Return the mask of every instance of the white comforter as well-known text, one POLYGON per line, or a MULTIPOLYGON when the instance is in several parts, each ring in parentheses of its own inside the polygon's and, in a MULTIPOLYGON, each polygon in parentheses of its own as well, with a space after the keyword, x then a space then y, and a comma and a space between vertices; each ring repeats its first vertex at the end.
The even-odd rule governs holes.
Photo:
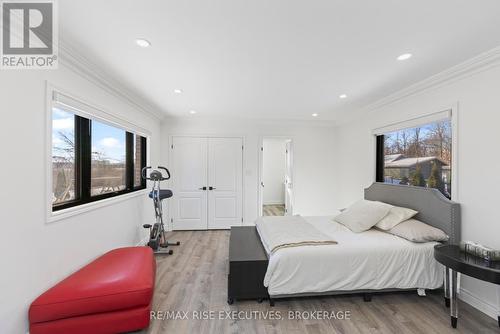
POLYGON ((268 246, 263 242, 265 248, 269 255, 269 263, 264 282, 271 296, 344 290, 345 291, 366 289, 413 288, 423 288, 432 289, 440 287, 443 281, 443 270, 441 265, 434 260, 433 253, 433 248, 436 243, 414 243, 381 231, 371 230, 361 233, 354 233, 342 225, 333 221, 330 217, 303 217, 319 230, 339 243, 335 245, 305 246, 279 249, 272 255, 268 246))

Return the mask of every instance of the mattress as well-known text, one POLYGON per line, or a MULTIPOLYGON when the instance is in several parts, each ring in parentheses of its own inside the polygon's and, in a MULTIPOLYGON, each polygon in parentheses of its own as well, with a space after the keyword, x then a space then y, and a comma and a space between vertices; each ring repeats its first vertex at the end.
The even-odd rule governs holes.
POLYGON ((269 255, 269 263, 263 284, 268 288, 270 296, 292 295, 299 294, 311 294, 335 291, 400 289, 422 288, 431 289, 439 288, 443 282, 443 267, 434 259, 433 252, 436 242, 420 243, 414 243, 388 233, 373 229, 360 233, 354 233, 344 226, 332 220, 332 217, 303 217, 316 228, 339 243, 335 245, 324 245, 306 246, 281 249, 271 254, 268 246, 263 242, 264 247, 269 255))

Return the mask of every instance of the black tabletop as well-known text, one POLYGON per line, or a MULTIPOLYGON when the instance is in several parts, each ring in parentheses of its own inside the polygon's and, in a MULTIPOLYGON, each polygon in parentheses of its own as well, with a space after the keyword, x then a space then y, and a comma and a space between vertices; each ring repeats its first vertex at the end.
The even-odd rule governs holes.
POLYGON ((434 251, 434 256, 436 260, 447 267, 471 277, 497 284, 500 284, 500 261, 487 261, 481 258, 461 251, 458 245, 436 245, 434 251))

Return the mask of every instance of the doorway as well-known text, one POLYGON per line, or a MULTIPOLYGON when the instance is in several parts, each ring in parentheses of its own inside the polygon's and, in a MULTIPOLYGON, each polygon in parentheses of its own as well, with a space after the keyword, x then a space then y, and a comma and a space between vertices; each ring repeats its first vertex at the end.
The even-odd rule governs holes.
POLYGON ((291 139, 283 137, 263 137, 260 152, 260 163, 259 206, 261 216, 280 216, 291 215, 293 211, 293 148, 291 139))
POLYGON ((171 202, 171 221, 174 230, 191 230, 228 229, 232 226, 239 226, 243 223, 242 206, 242 167, 243 155, 242 151, 243 145, 242 138, 224 137, 212 137, 176 136, 172 138, 171 155, 172 188, 175 195, 171 202))

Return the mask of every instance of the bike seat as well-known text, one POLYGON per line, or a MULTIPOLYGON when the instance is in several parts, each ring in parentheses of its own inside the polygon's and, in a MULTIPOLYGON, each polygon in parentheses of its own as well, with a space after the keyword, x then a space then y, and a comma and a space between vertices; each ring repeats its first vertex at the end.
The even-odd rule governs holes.
MULTIPOLYGON (((172 197, 173 195, 172 191, 168 189, 164 189, 166 190, 160 190, 159 193, 159 199, 161 200, 172 197)), ((152 190, 149 194, 149 197, 152 198, 153 198, 153 194, 152 190)))

